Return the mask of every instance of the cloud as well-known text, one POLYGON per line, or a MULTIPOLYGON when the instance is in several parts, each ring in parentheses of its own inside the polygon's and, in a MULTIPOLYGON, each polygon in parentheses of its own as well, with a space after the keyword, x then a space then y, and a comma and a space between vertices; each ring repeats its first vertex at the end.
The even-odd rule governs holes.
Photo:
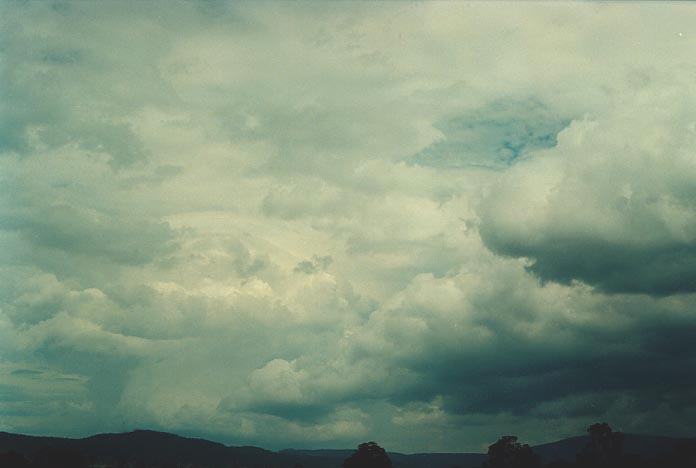
POLYGON ((530 258, 530 270, 542 279, 568 283, 575 279, 609 292, 628 292, 660 295, 693 292, 695 241, 694 194, 686 181, 695 175, 691 155, 696 136, 693 126, 694 115, 687 104, 692 87, 678 78, 676 83, 666 78, 659 85, 660 93, 643 92, 600 117, 577 121, 558 135, 559 144, 552 149, 535 154, 509 171, 483 203, 481 233, 487 245, 501 254, 530 258), (648 113, 642 112, 647 106, 652 110, 648 113))
POLYGON ((374 438, 393 451, 483 450, 504 431, 534 443, 580 433, 593 420, 608 420, 626 430, 684 435, 696 420, 692 378, 682 370, 694 367, 694 133, 692 9, 685 5, 505 5, 437 3, 136 3, 124 8, 98 2, 4 4, 0 127, 0 430, 70 435, 148 427, 263 447, 349 447, 374 438))
POLYGON ((308 274, 313 274, 318 272, 324 270, 329 267, 332 262, 331 256, 325 256, 321 257, 314 255, 311 260, 305 260, 297 264, 293 271, 308 274))

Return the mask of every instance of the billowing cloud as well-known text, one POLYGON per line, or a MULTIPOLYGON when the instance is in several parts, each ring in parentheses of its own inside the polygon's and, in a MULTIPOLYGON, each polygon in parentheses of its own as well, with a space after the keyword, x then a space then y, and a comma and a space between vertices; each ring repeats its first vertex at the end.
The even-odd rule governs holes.
POLYGON ((515 433, 532 443, 578 434, 594 420, 607 420, 627 431, 684 435, 696 422, 695 383, 687 371, 696 365, 696 248, 694 32, 696 9, 686 4, 489 5, 464 3, 295 3, 155 2, 122 4, 70 2, 3 3, 1 16, 0 164, 0 430, 73 436, 146 427, 265 447, 348 447, 373 438, 393 451, 480 450, 502 433, 515 433))
POLYGON ((661 295, 694 291, 696 255, 696 192, 690 182, 696 176, 693 149, 696 143, 696 113, 692 112, 693 87, 678 72, 675 78, 654 77, 659 92, 640 90, 633 96, 600 116, 575 121, 558 135, 559 144, 552 149, 534 154, 511 169, 491 190, 491 194, 483 204, 481 232, 486 243, 496 252, 531 259, 530 269, 542 279, 564 282, 579 280, 610 292, 631 292, 661 295))

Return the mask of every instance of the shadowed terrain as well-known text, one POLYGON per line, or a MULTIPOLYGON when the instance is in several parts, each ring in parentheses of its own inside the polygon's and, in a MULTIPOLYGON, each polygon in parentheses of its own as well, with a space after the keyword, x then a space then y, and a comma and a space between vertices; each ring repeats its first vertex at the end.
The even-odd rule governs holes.
MULTIPOLYGON (((302 467, 308 468, 339 467, 355 450, 302 450, 288 449, 275 452, 252 446, 229 446, 202 439, 183 437, 174 434, 145 430, 137 430, 132 432, 113 434, 100 434, 80 439, 32 436, 0 432, 0 466, 7 468, 24 466, 61 467, 79 468, 83 466, 122 467, 302 467)), ((408 454, 388 452, 393 468, 479 468, 486 460, 486 453, 432 453, 408 454)), ((645 458, 655 459, 669 456, 684 439, 653 436, 624 434, 624 451, 645 458)), ((589 436, 580 436, 532 447, 543 464, 555 461, 573 462, 589 441, 589 436)))

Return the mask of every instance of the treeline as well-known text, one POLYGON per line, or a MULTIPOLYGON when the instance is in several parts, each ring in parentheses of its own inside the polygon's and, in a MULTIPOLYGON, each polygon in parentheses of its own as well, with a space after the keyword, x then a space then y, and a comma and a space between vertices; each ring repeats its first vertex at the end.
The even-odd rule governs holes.
POLYGON ((540 458, 529 445, 519 443, 516 436, 504 436, 489 447, 487 461, 483 463, 483 468, 637 468, 696 468, 696 439, 686 440, 679 443, 671 453, 663 454, 658 457, 643 457, 633 454, 624 453, 623 446, 624 438, 622 432, 614 432, 607 423, 595 423, 588 428, 589 440, 587 444, 576 456, 576 461, 560 460, 542 464, 540 458))
MULTIPOLYGON (((229 447, 199 439, 189 439, 170 434, 144 431, 136 431, 131 433, 103 435, 78 440, 32 437, 4 433, 5 440, 2 445, 5 452, 0 452, 0 468, 249 468, 394 468, 393 461, 385 450, 374 442, 361 443, 356 451, 342 461, 344 453, 334 459, 322 453, 318 456, 299 453, 272 452, 253 447, 229 447)), ((616 432, 605 422, 590 425, 587 437, 569 439, 533 448, 511 435, 504 436, 489 446, 487 454, 427 454, 414 455, 392 454, 398 467, 437 468, 696 468, 696 439, 669 439, 667 444, 650 445, 658 438, 650 437, 641 438, 616 432), (625 450, 625 438, 630 451, 642 453, 642 456, 625 450), (456 456, 444 459, 442 455, 456 456)))
MULTIPOLYGON (((632 454, 624 453, 623 447, 624 435, 620 432, 614 432, 607 423, 595 423, 588 428, 589 440, 586 445, 576 456, 574 461, 556 460, 543 463, 540 456, 527 444, 521 444, 516 436, 504 436, 488 447, 487 458, 481 468, 696 468, 696 439, 685 440, 678 444, 672 452, 658 457, 648 458, 632 454)), ((343 462, 342 468, 392 468, 392 464, 385 450, 373 442, 360 445, 355 453, 343 462)))

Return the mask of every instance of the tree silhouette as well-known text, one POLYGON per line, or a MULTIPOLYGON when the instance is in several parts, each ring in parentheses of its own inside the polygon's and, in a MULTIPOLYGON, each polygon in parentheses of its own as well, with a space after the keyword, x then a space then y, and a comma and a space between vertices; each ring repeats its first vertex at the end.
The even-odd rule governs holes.
POLYGON ((385 450, 376 443, 374 442, 367 442, 359 445, 358 450, 342 463, 342 468, 391 468, 392 466, 391 462, 385 450))
POLYGON ((578 460, 582 466, 601 467, 617 466, 621 458, 623 446, 623 434, 620 432, 613 432, 610 426, 606 423, 594 423, 587 430, 590 436, 590 440, 583 450, 578 456, 578 460))
POLYGON ((484 468, 533 468, 541 466, 539 458, 532 450, 528 444, 522 444, 516 441, 519 439, 515 436, 503 436, 495 443, 488 447, 488 460, 483 464, 484 468))

